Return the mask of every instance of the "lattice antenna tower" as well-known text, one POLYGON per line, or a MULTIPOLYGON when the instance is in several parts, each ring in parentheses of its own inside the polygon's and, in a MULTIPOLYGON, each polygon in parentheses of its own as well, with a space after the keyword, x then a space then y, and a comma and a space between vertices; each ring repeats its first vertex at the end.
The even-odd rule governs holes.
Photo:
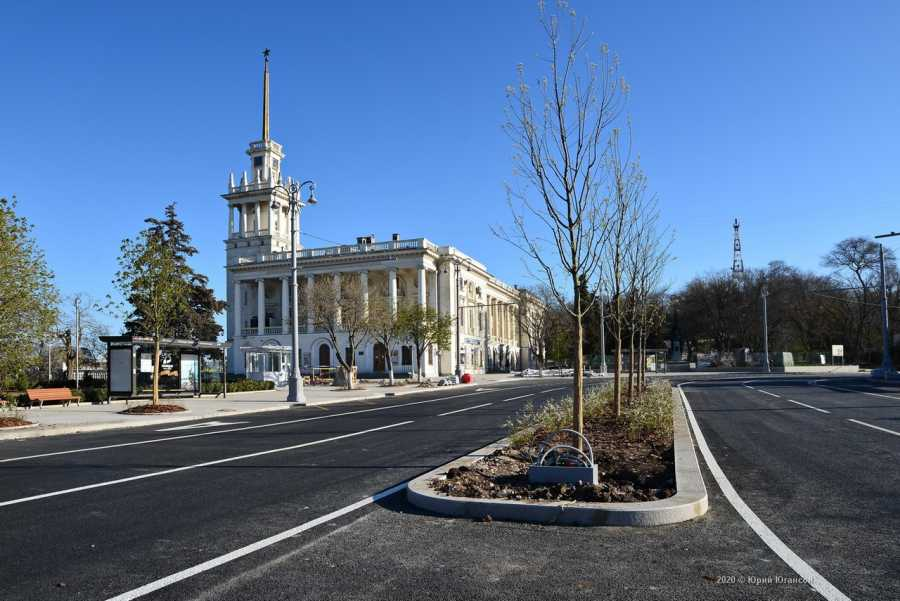
POLYGON ((739 277, 744 273, 744 268, 741 251, 740 226, 738 219, 735 219, 733 226, 734 231, 732 275, 735 277, 739 277))

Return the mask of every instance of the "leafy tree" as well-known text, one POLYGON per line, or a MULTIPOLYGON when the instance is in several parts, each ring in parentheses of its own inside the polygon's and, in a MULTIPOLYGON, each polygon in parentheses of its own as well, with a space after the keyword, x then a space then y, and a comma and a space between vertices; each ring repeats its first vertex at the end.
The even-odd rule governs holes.
POLYGON ((430 347, 445 351, 450 350, 451 338, 451 327, 454 319, 449 315, 441 315, 434 308, 421 306, 417 303, 410 303, 398 308, 398 319, 403 337, 411 342, 416 352, 417 372, 417 378, 420 382, 424 374, 423 355, 430 347))
MULTIPOLYGON (((187 314, 192 280, 192 274, 186 263, 180 260, 175 247, 166 236, 165 226, 153 222, 150 227, 141 231, 135 238, 122 240, 118 261, 119 269, 112 282, 130 306, 118 310, 126 315, 128 323, 140 323, 140 334, 151 336, 154 342, 153 405, 158 404, 159 397, 160 345, 162 338, 176 336, 180 322, 179 317, 187 314)), ((109 308, 115 310, 116 305, 110 301, 109 308)))
POLYGON ((369 299, 368 316, 369 332, 375 343, 380 343, 386 350, 386 356, 390 385, 393 386, 395 382, 391 349, 402 339, 403 331, 403 325, 394 311, 387 297, 379 295, 369 299))
POLYGON ((25 378, 28 368, 37 362, 36 344, 50 336, 52 327, 56 321, 59 295, 54 283, 54 275, 48 266, 43 252, 38 246, 32 234, 32 226, 26 218, 16 214, 17 201, 0 198, 0 387, 11 387, 25 378))
MULTIPOLYGON (((194 271, 188 264, 188 258, 197 254, 198 250, 192 244, 192 240, 185 230, 184 223, 178 218, 175 202, 165 207, 165 215, 163 219, 149 218, 144 221, 161 232, 164 242, 170 249, 178 268, 184 273, 189 285, 188 301, 182 304, 172 316, 172 337, 205 340, 215 340, 222 333, 222 328, 214 318, 226 308, 226 302, 216 299, 213 290, 208 287, 208 277, 194 271)), ((130 334, 149 335, 150 331, 141 312, 137 310, 126 324, 126 329, 130 334)))
POLYGON ((335 355, 345 374, 345 383, 348 390, 354 387, 352 367, 357 348, 365 342, 369 335, 369 323, 361 283, 356 274, 346 274, 339 280, 340 288, 335 284, 335 280, 320 278, 315 281, 309 299, 309 311, 315 326, 325 330, 335 351, 335 355), (339 343, 340 337, 346 337, 347 354, 342 353, 342 347, 339 343))

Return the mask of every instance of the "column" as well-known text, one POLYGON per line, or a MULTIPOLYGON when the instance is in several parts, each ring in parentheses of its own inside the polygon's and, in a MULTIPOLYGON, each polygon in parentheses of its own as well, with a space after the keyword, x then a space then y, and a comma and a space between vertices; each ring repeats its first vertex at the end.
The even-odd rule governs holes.
POLYGON ((312 307, 312 294, 315 281, 315 276, 312 274, 308 274, 307 277, 306 298, 307 312, 307 333, 312 333, 314 329, 312 307))
POLYGON ((242 204, 237 206, 240 213, 240 233, 245 236, 248 231, 247 214, 246 206, 242 204))
POLYGON ((274 234, 274 217, 273 204, 271 200, 267 207, 267 224, 268 222, 267 228, 270 235, 274 234))
POLYGON ((233 326, 234 328, 233 341, 234 339, 235 353, 239 351, 239 346, 237 343, 238 338, 242 336, 241 300, 242 302, 241 291, 241 280, 235 280, 233 286, 233 300, 232 309, 234 322, 233 326))
POLYGON ((429 275, 429 288, 431 292, 431 296, 429 298, 429 306, 437 311, 439 290, 438 283, 438 273, 436 270, 428 271, 429 275))
POLYGON ((261 278, 257 280, 257 301, 258 335, 264 335, 265 319, 265 288, 264 286, 265 280, 261 278))
POLYGON ((234 231, 234 207, 231 205, 229 205, 228 233, 229 239, 234 231))
POLYGON ((427 299, 426 280, 426 273, 424 267, 419 267, 417 271, 418 299, 418 303, 421 308, 425 308, 427 299))
POLYGON ((389 272, 388 286, 389 294, 389 300, 392 314, 396 316, 397 312, 397 274, 396 269, 390 269, 389 272))
POLYGON ((359 275, 360 279, 360 284, 362 295, 363 304, 364 310, 364 315, 368 315, 369 298, 368 277, 368 271, 363 270, 359 275))
POLYGON ((255 207, 256 232, 258 235, 261 228, 261 206, 259 202, 254 203, 255 207))
POLYGON ((336 271, 333 275, 333 281, 334 297, 336 302, 335 313, 336 323, 341 324, 341 307, 340 303, 341 299, 341 273, 336 271))
POLYGON ((290 295, 289 296, 290 280, 288 277, 282 277, 281 282, 282 286, 281 291, 281 315, 282 333, 285 334, 289 333, 288 324, 289 319, 290 295))

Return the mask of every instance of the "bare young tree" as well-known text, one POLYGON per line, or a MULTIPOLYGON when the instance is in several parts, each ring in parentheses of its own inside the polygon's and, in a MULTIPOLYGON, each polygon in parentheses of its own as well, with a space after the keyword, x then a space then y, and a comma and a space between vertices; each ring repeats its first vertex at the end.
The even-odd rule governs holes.
POLYGON ((612 178, 609 183, 609 193, 612 205, 610 222, 609 243, 604 249, 606 253, 605 259, 609 290, 611 327, 609 331, 615 342, 613 387, 616 417, 622 414, 621 393, 622 359, 623 340, 627 324, 628 307, 627 302, 630 295, 632 282, 627 269, 628 251, 631 247, 637 231, 637 224, 647 187, 646 178, 637 161, 631 158, 630 139, 623 143, 621 130, 615 129, 612 134, 606 161, 612 178))
POLYGON ((504 128, 514 143, 516 172, 522 182, 521 189, 507 188, 513 223, 511 230, 496 226, 494 233, 523 252, 533 275, 545 282, 560 306, 565 307, 571 319, 574 351, 573 430, 583 431, 583 358, 584 318, 593 303, 578 292, 584 287, 595 287, 607 234, 606 209, 603 186, 608 130, 620 113, 628 88, 618 73, 618 59, 603 45, 595 62, 588 55, 590 36, 585 33, 585 24, 562 1, 559 8, 568 13, 569 28, 562 28, 558 15, 546 13, 541 3, 539 19, 547 42, 548 54, 545 60, 549 72, 539 79, 535 90, 527 83, 524 66, 520 65, 518 85, 507 87, 507 122, 504 128))
POLYGON ((369 324, 366 304, 361 284, 356 274, 345 274, 339 280, 328 278, 320 278, 315 281, 309 300, 309 311, 315 326, 324 330, 328 336, 338 361, 344 373, 344 381, 348 390, 354 388, 353 366, 357 348, 365 342, 369 335, 369 324), (342 352, 342 346, 338 341, 346 341, 346 353, 342 352))
POLYGON ((389 381, 392 387, 395 383, 391 349, 402 340, 404 324, 398 318, 398 314, 392 307, 388 298, 383 296, 374 296, 369 299, 368 314, 369 331, 373 340, 383 346, 385 350, 385 357, 389 374, 389 381))
POLYGON ((556 301, 552 293, 546 285, 538 285, 528 289, 521 289, 519 293, 519 300, 518 315, 520 332, 526 337, 530 355, 536 358, 540 375, 543 375, 543 370, 546 362, 548 341, 550 337, 551 317, 551 307, 556 301))

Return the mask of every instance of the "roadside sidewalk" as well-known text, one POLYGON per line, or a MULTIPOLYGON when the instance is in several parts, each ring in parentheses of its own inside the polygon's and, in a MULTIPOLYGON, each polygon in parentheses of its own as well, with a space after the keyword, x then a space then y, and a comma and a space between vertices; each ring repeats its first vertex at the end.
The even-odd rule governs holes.
MULTIPOLYGON (((120 413, 126 406, 125 401, 115 401, 109 404, 72 404, 67 407, 56 405, 46 405, 42 408, 20 409, 20 416, 37 425, 20 428, 0 429, 0 441, 124 428, 129 428, 208 419, 227 419, 238 415, 285 409, 294 406, 286 402, 287 389, 250 392, 229 393, 227 399, 210 397, 174 399, 170 401, 186 407, 186 412, 151 415, 124 415, 120 413)), ((305 386, 304 391, 308 406, 325 405, 355 401, 381 399, 388 400, 395 397, 418 393, 431 392, 444 388, 421 388, 414 384, 390 388, 372 384, 364 384, 359 388, 349 391, 327 386, 305 386)), ((518 378, 509 374, 479 375, 474 383, 447 387, 446 390, 476 387, 515 379, 534 380, 518 378)), ((146 400, 130 401, 129 405, 142 404, 146 400)))

